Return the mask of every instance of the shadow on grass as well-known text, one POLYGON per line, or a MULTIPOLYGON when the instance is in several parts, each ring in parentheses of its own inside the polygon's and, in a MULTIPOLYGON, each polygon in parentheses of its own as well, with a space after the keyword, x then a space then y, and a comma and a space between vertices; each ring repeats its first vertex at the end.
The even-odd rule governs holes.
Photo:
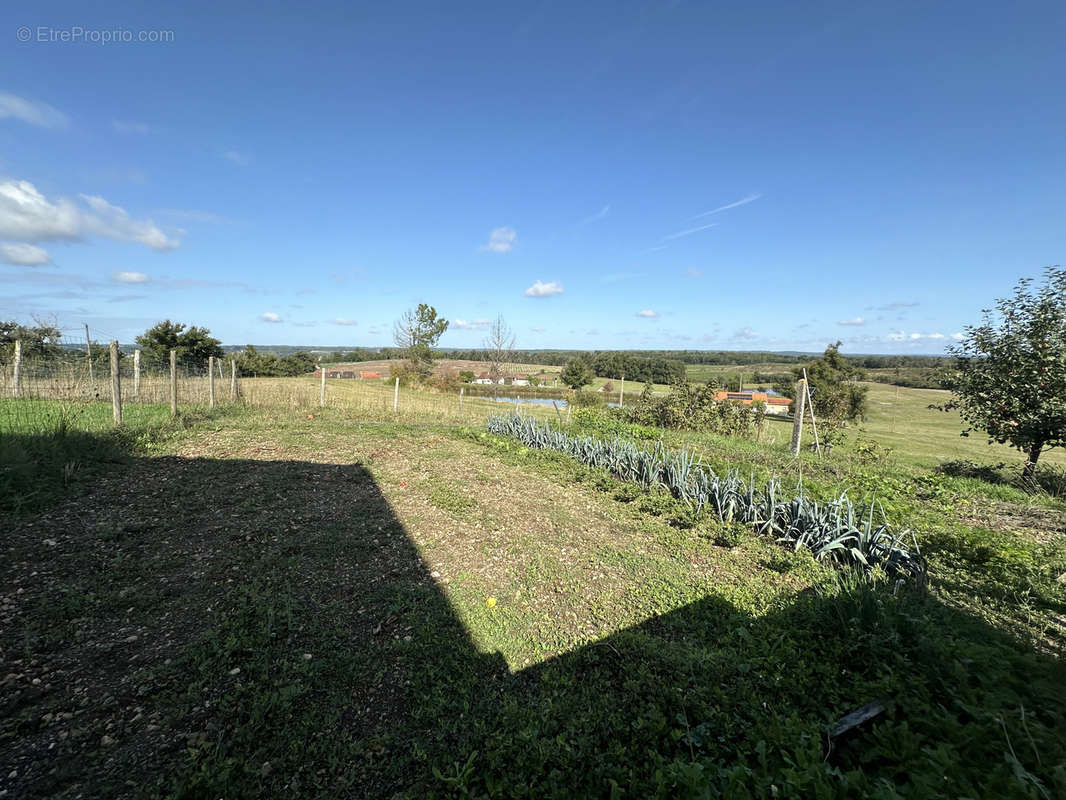
POLYGON ((366 468, 281 460, 142 459, 100 481, 91 495, 5 530, 0 615, 0 787, 19 797, 491 796, 508 797, 892 796, 895 786, 915 796, 1039 796, 1064 791, 1065 675, 1060 661, 1034 653, 985 624, 926 598, 895 598, 856 587, 831 596, 807 593, 781 612, 755 619, 710 597, 513 675, 499 654, 479 653, 366 468), (885 700, 885 714, 827 747, 825 730, 836 718, 875 698, 885 700))

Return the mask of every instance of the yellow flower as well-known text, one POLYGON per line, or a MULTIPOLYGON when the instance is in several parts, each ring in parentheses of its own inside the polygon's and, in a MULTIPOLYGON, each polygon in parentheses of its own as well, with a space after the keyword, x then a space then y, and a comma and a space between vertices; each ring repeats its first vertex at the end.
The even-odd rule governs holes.
POLYGON ((495 607, 497 603, 497 599, 494 597, 490 597, 486 599, 486 606, 491 609, 495 607))

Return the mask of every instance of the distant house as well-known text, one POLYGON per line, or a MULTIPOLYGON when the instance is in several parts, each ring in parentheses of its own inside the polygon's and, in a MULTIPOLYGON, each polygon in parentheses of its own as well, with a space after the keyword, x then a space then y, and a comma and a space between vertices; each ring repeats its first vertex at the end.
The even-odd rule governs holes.
POLYGON ((360 378, 364 380, 381 380, 381 375, 379 372, 369 371, 362 371, 360 374, 360 378))
POLYGON ((738 402, 748 406, 755 402, 761 402, 765 404, 765 410, 767 414, 786 415, 791 402, 788 398, 775 395, 769 395, 765 392, 744 391, 737 392, 717 391, 714 400, 721 402, 726 401, 738 402))
POLYGON ((489 375, 488 372, 481 372, 473 382, 474 384, 491 385, 494 383, 501 385, 516 386, 529 386, 529 376, 509 375, 500 375, 495 382, 489 375))

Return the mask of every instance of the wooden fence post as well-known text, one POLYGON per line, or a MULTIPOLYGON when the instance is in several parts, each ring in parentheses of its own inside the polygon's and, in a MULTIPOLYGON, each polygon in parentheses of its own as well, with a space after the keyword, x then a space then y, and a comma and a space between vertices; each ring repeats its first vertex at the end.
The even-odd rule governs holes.
POLYGON ((794 403, 794 423, 791 446, 792 456, 798 456, 800 451, 802 434, 803 419, 806 401, 806 381, 801 379, 797 382, 794 403))
POLYGON ((323 364, 321 367, 321 377, 320 400, 320 407, 325 408, 326 382, 326 368, 323 364))
POLYGON ((176 358, 176 350, 172 348, 169 352, 170 362, 170 395, 171 413, 173 417, 177 415, 178 392, 177 383, 176 358))
POLYGON ((236 402, 237 398, 237 383, 235 359, 231 358, 230 362, 231 364, 231 381, 230 390, 231 402, 236 402))
POLYGON ((88 373, 90 384, 93 384, 94 380, 93 369, 92 365, 91 344, 89 329, 88 323, 85 324, 86 342, 86 354, 88 373))
POLYGON ((133 369, 133 397, 139 401, 140 397, 141 367, 141 350, 136 348, 134 352, 133 369))
POLYGON ((624 374, 621 379, 619 395, 619 408, 623 408, 624 398, 624 374))
POLYGON ((21 350, 21 340, 15 340, 13 371, 13 397, 19 397, 21 389, 21 363, 22 359, 21 350))
POLYGON ((113 420, 116 425, 122 425, 122 409, 120 375, 119 356, 119 345, 117 340, 111 340, 109 348, 110 352, 111 392, 112 396, 113 420))
POLYGON ((463 405, 463 398, 465 387, 461 387, 459 397, 459 410, 461 414, 463 405))
POLYGON ((398 411, 398 399, 399 381, 399 377, 395 378, 394 401, 394 413, 398 411))
POLYGON ((215 356, 209 356, 208 373, 209 407, 213 408, 215 404, 214 364, 215 360, 215 356))

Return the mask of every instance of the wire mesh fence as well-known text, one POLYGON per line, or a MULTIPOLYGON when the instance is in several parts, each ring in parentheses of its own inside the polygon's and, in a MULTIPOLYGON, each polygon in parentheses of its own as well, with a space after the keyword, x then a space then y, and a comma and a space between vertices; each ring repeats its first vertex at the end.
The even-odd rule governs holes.
POLYGON ((464 395, 463 389, 447 390, 402 386, 393 378, 322 378, 321 372, 293 377, 264 377, 241 373, 236 357, 195 358, 177 352, 159 353, 125 348, 64 343, 45 354, 24 355, 17 346, 1 354, 0 365, 0 432, 43 432, 76 419, 78 428, 98 428, 118 424, 132 413, 139 418, 150 412, 155 416, 207 408, 238 405, 314 413, 315 409, 334 408, 351 419, 456 425, 480 425, 502 408, 517 407, 524 413, 543 417, 566 413, 542 399, 527 397, 524 402, 513 392, 504 400, 464 395))

